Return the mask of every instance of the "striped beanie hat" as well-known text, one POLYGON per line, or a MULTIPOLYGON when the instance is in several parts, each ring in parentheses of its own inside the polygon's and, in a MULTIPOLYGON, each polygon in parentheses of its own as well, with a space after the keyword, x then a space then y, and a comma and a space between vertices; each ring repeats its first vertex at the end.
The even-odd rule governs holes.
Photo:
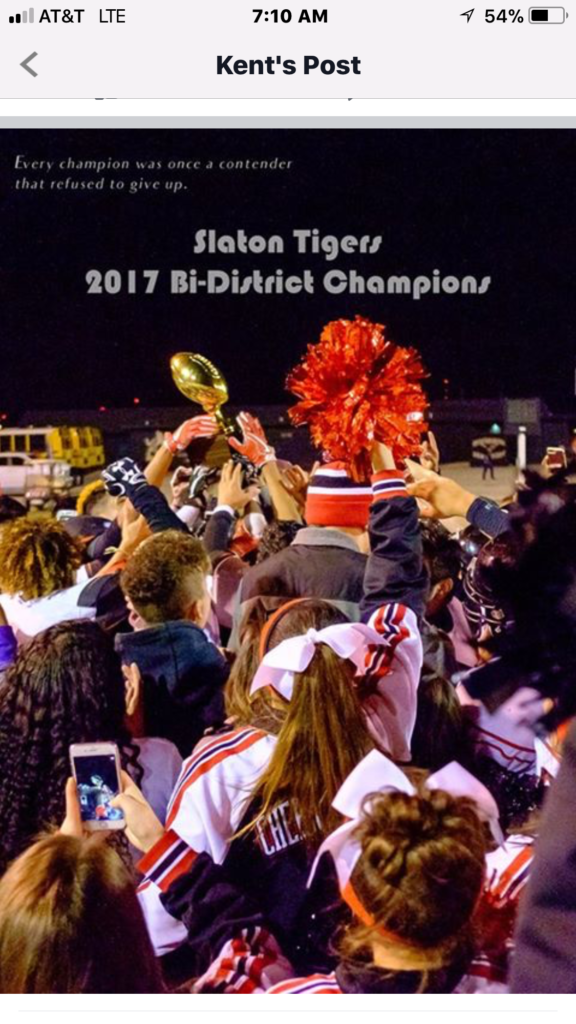
POLYGON ((322 466, 314 473, 308 488, 305 512, 305 520, 310 525, 344 527, 367 529, 370 507, 372 500, 372 490, 369 483, 357 483, 348 475, 344 462, 334 462, 322 466))

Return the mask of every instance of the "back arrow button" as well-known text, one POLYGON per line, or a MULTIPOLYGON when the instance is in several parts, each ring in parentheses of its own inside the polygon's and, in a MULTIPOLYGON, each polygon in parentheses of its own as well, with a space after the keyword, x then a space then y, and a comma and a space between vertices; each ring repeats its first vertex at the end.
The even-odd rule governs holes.
POLYGON ((38 56, 37 52, 34 52, 31 54, 21 62, 20 66, 24 68, 28 73, 35 77, 39 74, 28 65, 34 58, 38 56))

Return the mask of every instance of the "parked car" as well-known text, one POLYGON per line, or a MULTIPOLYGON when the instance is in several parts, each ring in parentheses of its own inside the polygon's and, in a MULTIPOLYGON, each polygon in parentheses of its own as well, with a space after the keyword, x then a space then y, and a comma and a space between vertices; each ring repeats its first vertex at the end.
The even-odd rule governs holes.
POLYGON ((11 452, 0 452, 0 493, 19 498, 24 498, 27 504, 32 507, 36 506, 43 507, 50 501, 56 502, 67 494, 72 489, 73 479, 71 466, 63 460, 34 458, 23 453, 11 452))

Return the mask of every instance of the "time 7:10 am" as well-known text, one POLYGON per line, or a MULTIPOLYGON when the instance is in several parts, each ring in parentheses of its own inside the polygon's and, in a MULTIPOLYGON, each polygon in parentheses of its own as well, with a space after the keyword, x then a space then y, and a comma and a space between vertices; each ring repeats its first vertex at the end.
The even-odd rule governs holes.
POLYGON ((291 9, 275 9, 271 10, 253 9, 254 19, 254 23, 271 21, 275 23, 282 23, 286 24, 294 20, 299 23, 320 24, 328 24, 328 10, 302 10, 298 16, 297 12, 292 13, 291 9))

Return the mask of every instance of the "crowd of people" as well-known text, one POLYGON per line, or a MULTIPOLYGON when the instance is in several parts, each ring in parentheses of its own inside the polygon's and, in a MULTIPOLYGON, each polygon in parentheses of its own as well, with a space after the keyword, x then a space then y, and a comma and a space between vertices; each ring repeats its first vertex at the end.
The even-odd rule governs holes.
POLYGON ((113 463, 79 497, 77 515, 61 522, 0 496, 0 987, 3 993, 215 993, 274 994, 576 992, 573 780, 575 765, 576 569, 576 501, 568 472, 525 476, 507 507, 469 492, 443 473, 432 434, 404 465, 380 442, 371 446, 372 479, 357 480, 344 462, 317 462, 310 472, 277 458, 257 418, 241 413, 235 436, 225 436, 216 417, 208 413, 183 422, 143 469, 127 457, 113 463), (123 815, 123 829, 92 831, 84 821, 70 762, 71 744, 116 743, 122 768, 120 789, 110 803, 123 815))

